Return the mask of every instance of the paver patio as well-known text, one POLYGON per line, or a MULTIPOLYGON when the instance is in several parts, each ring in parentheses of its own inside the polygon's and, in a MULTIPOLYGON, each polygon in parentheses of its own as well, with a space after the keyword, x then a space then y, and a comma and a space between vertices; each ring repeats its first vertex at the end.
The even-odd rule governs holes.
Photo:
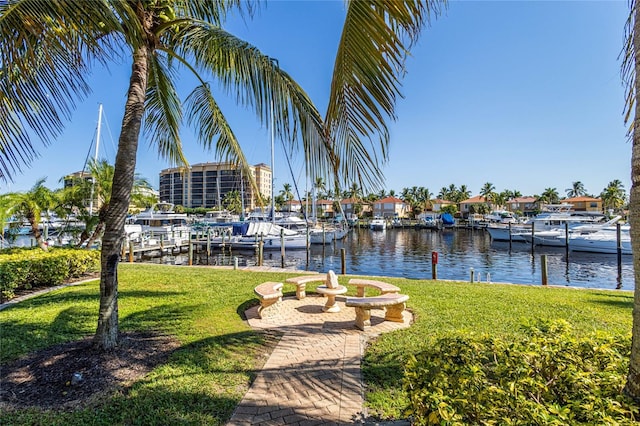
POLYGON ((363 387, 360 369, 361 359, 367 339, 385 332, 408 327, 413 319, 410 312, 404 311, 404 323, 384 321, 384 310, 372 310, 371 327, 364 332, 355 328, 355 313, 353 308, 345 307, 342 298, 338 299, 341 311, 334 313, 323 312, 325 298, 314 293, 301 300, 291 297, 284 297, 278 316, 259 320, 256 306, 246 311, 247 320, 252 327, 259 329, 274 329, 284 334, 235 412, 227 425, 335 425, 363 423, 366 416, 363 405, 363 387))

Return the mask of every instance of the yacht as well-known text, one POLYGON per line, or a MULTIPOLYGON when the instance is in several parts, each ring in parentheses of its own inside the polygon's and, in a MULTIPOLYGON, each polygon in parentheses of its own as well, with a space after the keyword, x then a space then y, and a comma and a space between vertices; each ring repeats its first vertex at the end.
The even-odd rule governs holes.
MULTIPOLYGON (((610 254, 618 254, 618 245, 617 232, 615 227, 606 227, 596 232, 570 236, 569 241, 569 249, 575 251, 599 253, 610 254)), ((629 229, 628 225, 621 226, 620 241, 621 254, 626 255, 632 255, 632 250, 629 229)))
POLYGON ((523 224, 502 223, 498 224, 491 224, 486 228, 493 240, 497 241, 532 242, 532 229, 535 234, 541 231, 547 231, 559 228, 564 228, 566 222, 571 227, 588 224, 594 224, 602 221, 605 217, 602 213, 578 212, 573 211, 573 205, 564 203, 562 204, 550 204, 543 207, 543 211, 528 221, 523 224))
POLYGON ((150 208, 138 214, 133 222, 136 225, 141 225, 142 232, 146 234, 151 234, 157 236, 165 236, 173 238, 188 239, 191 229, 188 223, 188 217, 186 213, 176 213, 174 210, 174 204, 170 203, 158 203, 150 208))
POLYGON ((386 228, 386 222, 384 218, 380 217, 374 217, 370 223, 370 229, 373 230, 385 230, 386 228))

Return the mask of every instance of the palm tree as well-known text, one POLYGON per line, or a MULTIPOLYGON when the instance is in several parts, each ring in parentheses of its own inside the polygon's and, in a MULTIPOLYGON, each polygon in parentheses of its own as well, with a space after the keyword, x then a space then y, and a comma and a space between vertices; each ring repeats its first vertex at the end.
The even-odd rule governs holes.
POLYGON ((565 190, 568 198, 569 197, 570 198, 582 196, 586 194, 586 191, 582 182, 578 181, 575 182, 572 182, 572 187, 565 190))
POLYGON ((608 209, 619 210, 625 205, 626 199, 626 194, 624 188, 624 186, 620 180, 616 179, 616 180, 610 182, 600 195, 600 197, 602 200, 604 209, 608 209))
POLYGON ((231 212, 239 214, 242 210, 242 205, 240 192, 236 190, 232 190, 225 194, 223 202, 225 209, 231 212))
POLYGON ((386 123, 395 117, 395 101, 398 96, 405 57, 431 16, 440 14, 441 4, 438 0, 392 2, 352 1, 348 3, 343 31, 338 48, 325 121, 300 86, 270 58, 251 45, 224 31, 222 25, 227 14, 235 10, 251 10, 251 4, 237 0, 144 0, 87 2, 80 9, 75 1, 61 0, 34 3, 29 0, 0 1, 0 32, 2 36, 0 93, 12 94, 0 98, 0 164, 2 178, 7 179, 36 153, 30 135, 36 135, 47 143, 59 135, 75 106, 91 90, 86 79, 95 64, 106 66, 121 63, 123 57, 129 57, 132 65, 115 164, 111 199, 102 243, 99 317, 94 343, 105 350, 117 345, 118 328, 117 279, 118 255, 133 184, 139 135, 142 128, 157 145, 161 155, 178 164, 188 164, 182 152, 179 132, 183 119, 195 127, 198 140, 240 166, 250 176, 247 161, 205 78, 209 73, 242 104, 253 108, 262 123, 269 124, 273 112, 273 126, 278 138, 293 145, 300 139, 308 176, 333 175, 334 180, 353 181, 379 187, 383 177, 379 163, 388 159, 389 131, 386 123), (199 83, 182 103, 174 85, 180 70, 192 73, 199 83))
POLYGON ((559 200, 559 196, 558 192, 556 188, 546 188, 543 193, 539 196, 537 201, 542 203, 551 204, 556 204, 559 200))
POLYGON ((40 227, 42 218, 47 216, 50 209, 52 209, 57 203, 53 192, 44 185, 45 179, 39 179, 29 191, 25 192, 17 192, 4 194, 0 196, 0 224, 3 229, 6 219, 12 216, 15 220, 14 223, 27 222, 35 239, 38 246, 43 250, 47 251, 48 247, 44 239, 44 235, 40 227))
POLYGON ((457 202, 463 201, 464 200, 470 198, 471 194, 471 192, 465 184, 461 185, 459 190, 458 191, 459 195, 459 199, 457 202))
POLYGON ((493 203, 495 195, 495 188, 493 184, 489 182, 486 182, 483 186, 480 191, 480 195, 483 196, 488 207, 493 203))
MULTIPOLYGON (((631 229, 630 234, 633 251, 633 265, 640 265, 640 127, 640 105, 637 101, 637 97, 640 92, 640 64, 638 60, 640 56, 640 8, 637 1, 630 0, 630 15, 627 21, 626 34, 622 72, 626 87, 625 123, 628 124, 631 114, 635 113, 630 128, 630 134, 632 142, 631 173, 632 186, 630 192, 629 208, 631 229)), ((640 268, 634 268, 635 289, 632 332, 632 343, 628 377, 624 391, 636 400, 640 402, 640 268)))

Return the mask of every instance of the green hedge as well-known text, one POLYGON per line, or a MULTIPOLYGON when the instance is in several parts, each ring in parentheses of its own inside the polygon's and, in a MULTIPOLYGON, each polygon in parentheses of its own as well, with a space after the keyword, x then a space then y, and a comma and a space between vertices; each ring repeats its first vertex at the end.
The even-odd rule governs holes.
POLYGON ((476 424, 499 425, 521 425, 638 424, 639 408, 622 394, 627 372, 631 345, 630 338, 600 334, 583 337, 572 336, 568 322, 556 321, 527 326, 525 339, 509 341, 489 337, 457 336, 440 339, 430 348, 408 359, 404 382, 409 395, 412 415, 416 425, 457 425, 476 424))
POLYGON ((71 278, 79 277, 85 274, 99 270, 100 264, 100 252, 96 250, 73 249, 67 248, 53 248, 46 252, 36 248, 14 249, 3 251, 0 255, 0 297, 3 301, 13 298, 17 290, 39 287, 49 287, 59 285, 71 278))

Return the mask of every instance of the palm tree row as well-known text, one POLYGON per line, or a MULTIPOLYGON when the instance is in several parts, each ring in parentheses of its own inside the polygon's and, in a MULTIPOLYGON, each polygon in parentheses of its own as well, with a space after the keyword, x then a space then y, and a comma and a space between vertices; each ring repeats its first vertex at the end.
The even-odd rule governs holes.
MULTIPOLYGON (((622 182, 616 179, 608 184, 598 196, 591 195, 586 191, 583 183, 579 181, 573 182, 571 188, 566 189, 567 197, 572 198, 582 196, 587 196, 595 198, 601 198, 605 209, 621 210, 626 204, 627 198, 622 182)), ((350 198, 370 203, 389 196, 395 196, 395 190, 381 190, 376 193, 372 192, 364 196, 362 189, 354 182, 348 190, 341 192, 323 191, 324 187, 320 178, 315 185, 317 189, 316 199, 335 198, 350 198)), ((416 214, 429 209, 434 196, 427 188, 414 186, 403 188, 400 193, 400 198, 408 204, 416 214)), ((487 181, 480 189, 479 195, 483 197, 488 205, 497 208, 503 208, 508 201, 523 196, 519 190, 505 190, 497 192, 494 185, 487 181)), ((443 187, 437 195, 438 199, 449 201, 457 204, 471 197, 471 192, 466 185, 461 185, 459 188, 452 184, 447 187, 443 187)), ((562 199, 557 189, 548 187, 540 194, 533 195, 537 203, 550 204, 559 203, 562 199)), ((287 194, 286 202, 292 200, 294 195, 290 191, 292 185, 285 183, 280 194, 287 194)), ((312 198, 310 194, 305 194, 303 200, 312 198)))

